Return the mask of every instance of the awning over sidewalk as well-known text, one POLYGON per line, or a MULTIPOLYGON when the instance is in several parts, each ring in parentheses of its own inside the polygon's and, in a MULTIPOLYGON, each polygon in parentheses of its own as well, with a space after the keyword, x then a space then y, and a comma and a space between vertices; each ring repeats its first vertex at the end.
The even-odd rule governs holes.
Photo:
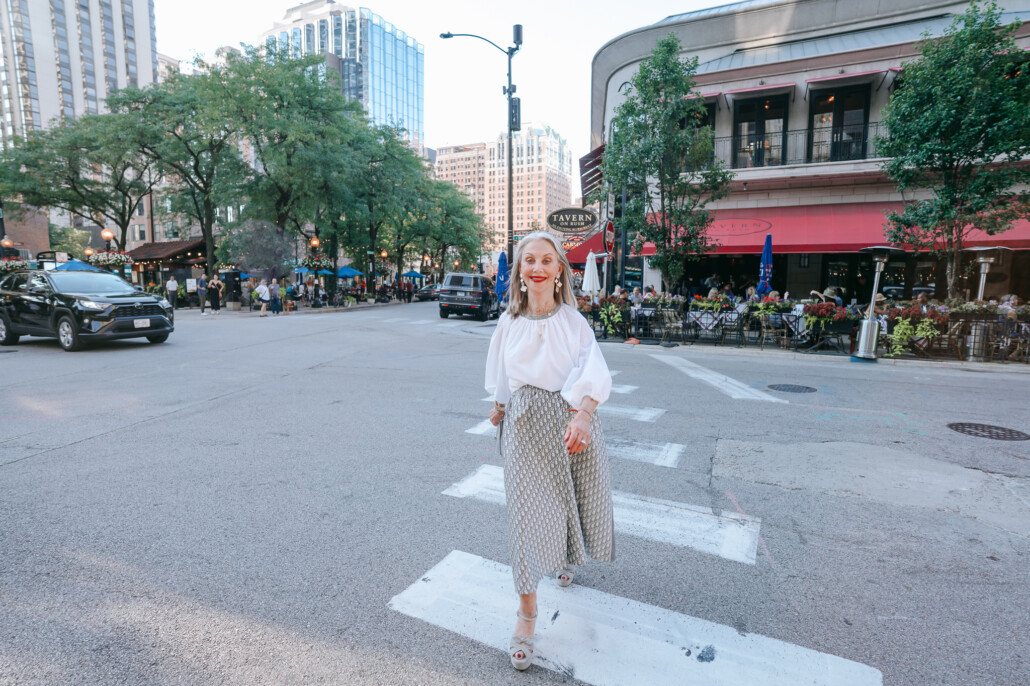
POLYGON ((581 264, 586 262, 587 257, 590 252, 599 253, 604 252, 603 236, 603 232, 598 232, 594 235, 573 248, 566 253, 566 257, 571 264, 581 264))
MULTIPOLYGON (((902 202, 889 203, 853 203, 718 210, 709 234, 716 245, 714 253, 758 254, 762 252, 766 233, 771 233, 775 253, 841 253, 854 252, 865 247, 884 243, 885 214, 888 210, 901 211, 902 202)), ((1000 245, 1016 249, 1030 249, 1030 222, 1020 220, 1009 230, 993 237, 979 231, 973 231, 965 247, 1000 245)), ((654 244, 646 243, 640 255, 649 256, 655 253, 654 244)))
POLYGON ((149 243, 139 246, 128 253, 136 261, 163 261, 178 257, 193 258, 195 252, 197 257, 203 257, 205 242, 203 238, 149 243))

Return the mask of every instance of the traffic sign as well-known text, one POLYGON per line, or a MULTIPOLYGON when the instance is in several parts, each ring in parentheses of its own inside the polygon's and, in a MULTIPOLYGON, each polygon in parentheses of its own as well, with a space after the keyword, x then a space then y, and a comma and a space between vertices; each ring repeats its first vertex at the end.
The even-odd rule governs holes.
POLYGON ((615 232, 614 231, 613 222, 609 221, 606 226, 604 233, 605 250, 610 253, 614 251, 615 232))

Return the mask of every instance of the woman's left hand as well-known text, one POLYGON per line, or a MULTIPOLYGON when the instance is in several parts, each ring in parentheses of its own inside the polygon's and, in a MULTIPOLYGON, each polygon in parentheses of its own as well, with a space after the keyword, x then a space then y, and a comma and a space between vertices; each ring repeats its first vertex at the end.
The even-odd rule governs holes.
POLYGON ((585 412, 577 412, 575 416, 566 429, 563 440, 570 454, 577 454, 584 451, 588 446, 591 440, 590 429, 590 415, 585 412))

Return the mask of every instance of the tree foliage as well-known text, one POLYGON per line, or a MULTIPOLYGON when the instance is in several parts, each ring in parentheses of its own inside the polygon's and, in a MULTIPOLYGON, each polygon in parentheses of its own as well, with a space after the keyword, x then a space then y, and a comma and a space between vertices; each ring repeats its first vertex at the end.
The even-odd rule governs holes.
POLYGON ((647 241, 655 244, 655 255, 649 260, 670 284, 678 281, 688 260, 697 259, 711 248, 708 231, 713 219, 706 207, 708 202, 726 196, 732 175, 713 155, 714 142, 712 129, 705 122, 706 112, 702 100, 694 90, 697 59, 680 59, 681 46, 676 36, 671 34, 658 42, 650 57, 642 62, 625 100, 617 109, 611 125, 610 141, 604 150, 603 169, 605 183, 598 201, 613 193, 618 200, 624 190, 628 199, 622 209, 621 229, 631 237, 633 249, 638 253, 647 241))
POLYGON ((919 47, 920 59, 903 65, 901 86, 895 91, 883 115, 889 133, 877 142, 880 154, 890 158, 882 167, 903 193, 928 193, 930 198, 907 201, 902 211, 889 213, 885 236, 892 243, 928 249, 946 258, 949 297, 956 297, 963 244, 973 229, 994 235, 1007 230, 1017 218, 1030 216, 1030 167, 1020 162, 1030 156, 1030 72, 1025 54, 1012 39, 1018 24, 1002 26, 1000 12, 994 1, 984 5, 974 1, 963 15, 957 17, 942 37, 924 40, 919 47))
POLYGON ((92 223, 104 224, 109 221, 119 228, 114 240, 120 250, 125 248, 129 228, 143 199, 149 194, 157 181, 153 160, 140 153, 138 142, 141 132, 137 119, 129 114, 84 115, 81 119, 55 123, 51 128, 32 132, 25 140, 6 150, 0 168, 0 192, 5 197, 15 196, 28 205, 62 210, 92 223))
POLYGON ((217 251, 218 262, 225 264, 232 264, 244 271, 267 271, 278 276, 295 247, 295 241, 290 235, 285 235, 273 223, 257 220, 246 220, 237 224, 225 232, 217 251))

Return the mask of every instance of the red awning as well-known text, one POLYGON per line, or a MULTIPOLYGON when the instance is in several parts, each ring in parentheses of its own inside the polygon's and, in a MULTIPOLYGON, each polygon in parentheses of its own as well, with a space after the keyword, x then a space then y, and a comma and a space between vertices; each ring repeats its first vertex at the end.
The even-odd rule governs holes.
POLYGON ((580 264, 585 263, 589 252, 599 253, 604 252, 603 241, 603 232, 598 232, 572 249, 566 252, 566 256, 569 262, 575 264, 580 264))
MULTIPOLYGON (((766 234, 771 233, 774 253, 835 253, 854 252, 864 247, 884 244, 885 213, 889 210, 901 211, 902 203, 853 203, 719 210, 714 212, 715 219, 709 233, 717 253, 761 254, 766 234)), ((1009 230, 999 235, 991 236, 975 230, 966 242, 966 247, 999 245, 1015 249, 1030 249, 1030 222, 1021 219, 1009 230)), ((648 242, 640 253, 645 257, 655 254, 654 245, 648 242)))

